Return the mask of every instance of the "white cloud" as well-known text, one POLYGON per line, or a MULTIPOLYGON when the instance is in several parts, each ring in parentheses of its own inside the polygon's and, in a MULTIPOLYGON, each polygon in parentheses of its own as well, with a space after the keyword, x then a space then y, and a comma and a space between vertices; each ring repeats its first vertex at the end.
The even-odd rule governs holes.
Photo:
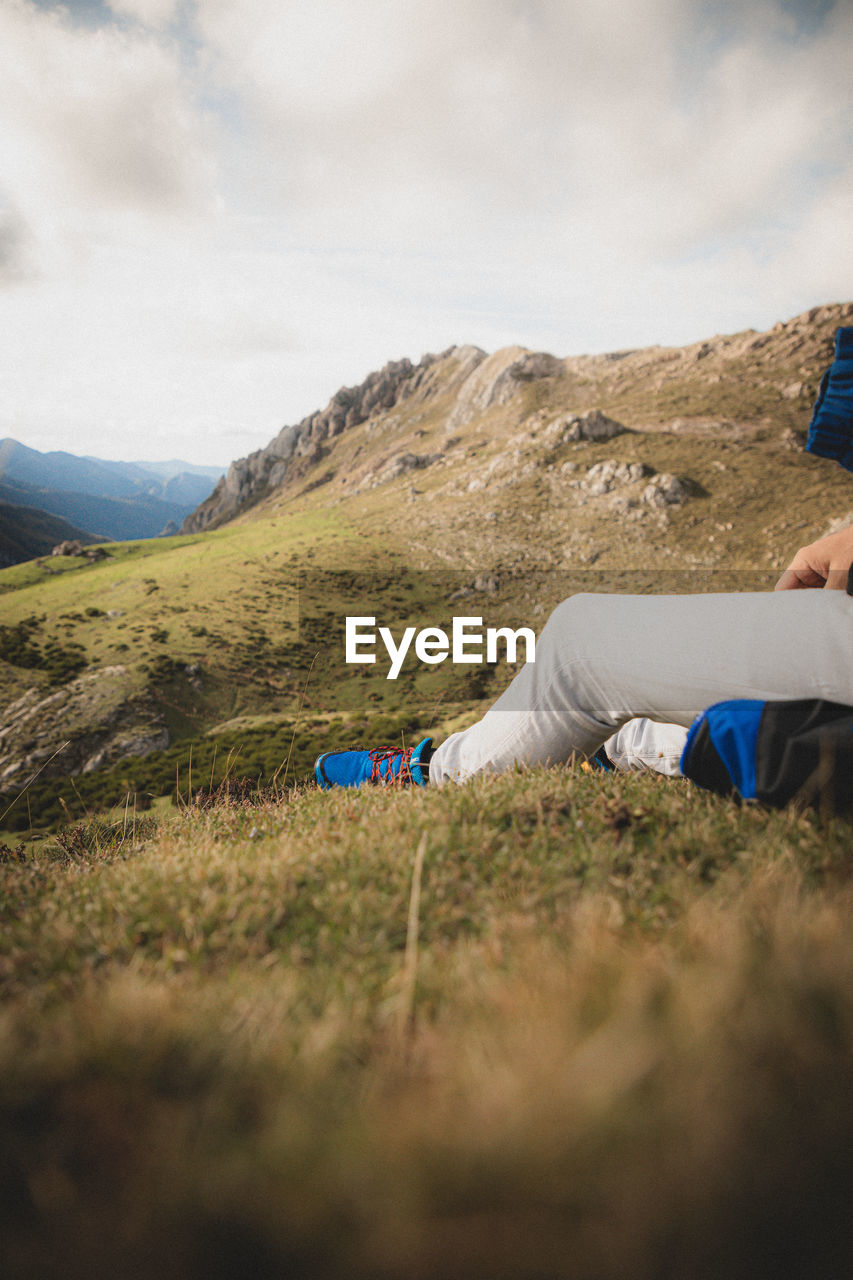
POLYGON ((178 0, 108 0, 109 8, 118 16, 132 19, 152 28, 162 28, 167 26, 177 18, 179 9, 178 0))
POLYGON ((469 340, 491 348, 516 341, 565 353, 702 337, 705 333, 773 322, 819 301, 853 296, 851 85, 853 9, 838 2, 822 23, 806 0, 584 0, 299 0, 109 0, 100 24, 22 0, 2 0, 0 24, 0 432, 27 435, 59 422, 80 438, 92 423, 111 424, 111 433, 160 432, 169 454, 186 426, 184 451, 200 458, 246 452, 385 360, 469 340))
POLYGON ((699 38, 709 10, 700 0, 593 0, 569 7, 561 0, 322 0, 310 6, 264 0, 199 0, 199 24, 211 68, 240 98, 250 126, 238 139, 240 173, 295 235, 326 245, 416 252, 425 244, 478 258, 481 245, 499 259, 525 257, 530 243, 589 277, 618 257, 626 268, 704 251, 708 240, 758 238, 782 208, 802 208, 822 194, 805 184, 817 165, 849 164, 849 59, 853 38, 847 10, 839 6, 830 25, 814 39, 794 39, 795 19, 770 0, 732 10, 728 24, 699 38))
POLYGON ((22 0, 8 0, 0 9, 0 199, 38 244, 49 271, 66 252, 80 252, 88 241, 115 232, 117 220, 182 215, 210 204, 213 187, 213 161, 205 124, 184 81, 178 47, 143 33, 132 35, 115 27, 74 27, 63 10, 40 10, 22 0))
POLYGON ((0 286, 18 283, 28 277, 32 270, 29 259, 31 248, 31 238, 26 223, 13 208, 0 209, 0 286))

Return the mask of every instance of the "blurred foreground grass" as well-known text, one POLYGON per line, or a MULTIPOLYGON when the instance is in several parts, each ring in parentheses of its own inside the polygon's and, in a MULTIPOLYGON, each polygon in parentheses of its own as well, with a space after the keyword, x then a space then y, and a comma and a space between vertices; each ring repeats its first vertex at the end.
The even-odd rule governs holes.
POLYGON ((444 1278, 844 1276, 853 1270, 853 893, 853 823, 735 806, 677 782, 586 773, 581 768, 521 773, 443 791, 328 793, 296 789, 274 803, 227 802, 162 819, 77 829, 36 853, 5 848, 0 865, 0 1260, 4 1277, 358 1277, 444 1278))

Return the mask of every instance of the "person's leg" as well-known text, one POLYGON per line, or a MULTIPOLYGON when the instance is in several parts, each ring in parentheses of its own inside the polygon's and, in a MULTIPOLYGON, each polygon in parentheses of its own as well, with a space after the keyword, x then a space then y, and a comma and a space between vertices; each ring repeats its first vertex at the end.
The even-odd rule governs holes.
POLYGON ((680 776, 679 762, 684 748, 687 734, 687 726, 658 722, 645 717, 638 717, 628 721, 602 745, 614 769, 619 772, 652 771, 669 776, 680 776))
MULTIPOLYGON (((537 643, 536 663, 527 664, 487 714, 471 728, 452 735, 434 751, 429 767, 430 782, 460 781, 482 771, 501 772, 517 764, 564 763, 575 751, 588 756, 629 721, 639 716, 671 726, 688 726, 705 707, 726 697, 791 699, 812 696, 853 704, 853 600, 840 592, 815 590, 721 595, 669 596, 577 595, 562 603, 551 615, 537 643)), ((673 746, 677 731, 663 732, 673 746)))

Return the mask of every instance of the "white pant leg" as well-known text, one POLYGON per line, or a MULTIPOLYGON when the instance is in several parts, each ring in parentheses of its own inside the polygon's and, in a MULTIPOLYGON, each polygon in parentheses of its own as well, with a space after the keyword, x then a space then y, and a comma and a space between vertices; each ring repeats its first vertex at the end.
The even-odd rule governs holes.
POLYGON ((634 717, 685 727, 708 705, 726 698, 795 698, 815 696, 853 704, 853 599, 838 591, 801 590, 796 591, 716 595, 640 596, 576 595, 555 608, 537 643, 535 663, 528 663, 479 723, 449 737, 435 752, 430 763, 431 782, 461 781, 481 771, 500 772, 517 764, 563 763, 576 751, 587 756, 634 717))
POLYGON ((653 771, 669 776, 680 776, 680 758, 686 741, 687 727, 638 717, 630 720, 603 744, 608 757, 615 770, 620 772, 639 771, 653 771))

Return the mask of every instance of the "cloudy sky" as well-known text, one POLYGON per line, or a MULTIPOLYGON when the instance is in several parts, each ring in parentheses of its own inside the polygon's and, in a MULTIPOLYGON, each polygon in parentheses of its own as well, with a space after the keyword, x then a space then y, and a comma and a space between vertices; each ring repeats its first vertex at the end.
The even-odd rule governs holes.
POLYGON ((749 327, 763 328, 819 303, 853 299, 853 2, 844 0, 122 0, 0 0, 0 431, 33 447, 129 459, 173 458, 221 464, 249 452, 386 361, 472 341, 490 351, 515 342, 563 355, 690 340, 749 327))

